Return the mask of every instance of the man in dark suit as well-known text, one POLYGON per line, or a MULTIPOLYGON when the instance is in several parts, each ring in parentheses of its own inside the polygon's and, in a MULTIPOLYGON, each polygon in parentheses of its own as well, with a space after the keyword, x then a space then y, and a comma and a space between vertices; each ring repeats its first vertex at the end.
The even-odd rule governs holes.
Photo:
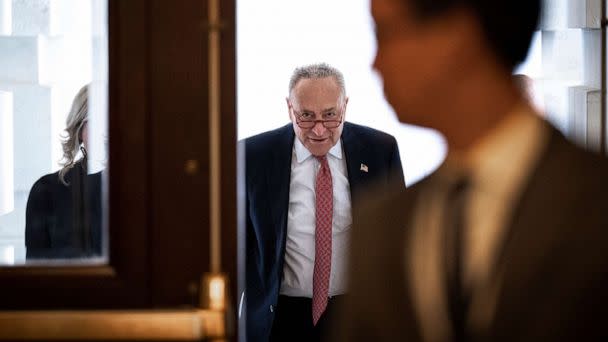
POLYGON ((607 340, 608 331, 605 327, 605 313, 608 303, 608 163, 605 159, 576 147, 536 114, 512 80, 512 69, 526 57, 529 44, 539 18, 540 0, 482 1, 474 0, 372 0, 378 43, 375 66, 383 76, 386 96, 402 121, 436 129, 444 135, 449 146, 447 159, 436 172, 408 189, 387 194, 385 199, 355 210, 351 268, 351 287, 337 341, 540 341, 607 340))
POLYGON ((387 185, 393 177, 401 187, 405 187, 399 153, 395 139, 389 135, 373 129, 345 122, 345 113, 347 101, 342 73, 326 64, 316 64, 296 69, 291 79, 287 101, 291 124, 250 138, 245 140, 246 162, 247 231, 246 244, 246 302, 247 336, 249 341, 313 341, 321 339, 327 329, 327 321, 348 290, 345 274, 350 244, 352 205, 363 188, 373 183, 378 186, 387 185))

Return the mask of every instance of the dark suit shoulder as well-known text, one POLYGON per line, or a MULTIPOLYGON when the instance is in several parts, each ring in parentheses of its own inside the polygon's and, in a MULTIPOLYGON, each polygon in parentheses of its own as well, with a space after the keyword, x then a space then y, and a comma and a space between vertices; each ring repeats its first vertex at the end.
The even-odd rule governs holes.
POLYGON ((55 198, 61 186, 63 186, 58 177, 58 172, 45 175, 40 178, 34 183, 29 192, 26 207, 26 232, 25 230, 26 243, 29 247, 34 233, 39 233, 46 223, 46 219, 51 215, 56 201, 55 198))
POLYGON ((292 148, 294 136, 292 124, 288 124, 279 128, 265 132, 246 138, 240 142, 241 147, 244 151, 245 155, 247 174, 254 169, 257 169, 274 161, 278 158, 291 158, 289 152, 292 148))
MULTIPOLYGON (((81 165, 82 161, 78 161, 73 167, 68 170, 64 176, 65 181, 69 184, 62 183, 59 177, 59 171, 41 176, 32 186, 30 192, 30 197, 43 193, 55 193, 66 191, 70 188, 71 182, 79 170, 81 178, 85 171, 82 169, 78 169, 81 165)), ((101 171, 86 176, 90 179, 89 183, 99 187, 101 183, 101 171)))
POLYGON ((388 204, 402 201, 417 189, 416 184, 406 190, 404 187, 389 186, 382 188, 378 187, 374 188, 370 188, 365 192, 364 197, 375 199, 372 201, 365 201, 365 203, 361 205, 362 207, 385 208, 388 204))
POLYGON ((344 130, 343 134, 351 134, 356 135, 356 138, 365 140, 366 142, 375 143, 391 143, 396 142, 395 138, 391 135, 385 132, 366 126, 356 124, 349 122, 344 122, 344 130))
POLYGON ((571 187, 580 190, 586 189, 595 192, 608 187, 608 178, 604 175, 608 174, 608 159, 601 155, 584 149, 568 141, 561 133, 554 129, 552 129, 549 142, 543 157, 540 161, 536 175, 544 180, 553 182, 561 187, 571 187))
POLYGON ((41 192, 50 191, 56 187, 63 185, 59 179, 59 172, 54 172, 56 173, 47 174, 39 178, 32 186, 30 193, 37 193, 41 192))
POLYGON ((608 159, 605 157, 595 152, 584 150, 577 146, 572 145, 571 148, 576 151, 575 155, 578 155, 578 162, 571 165, 571 167, 575 167, 581 171, 584 174, 593 176, 593 179, 600 180, 605 184, 608 184, 608 179, 605 177, 608 173, 608 159))
POLYGON ((293 132, 292 124, 288 124, 279 128, 261 133, 244 139, 244 143, 247 150, 264 149, 272 146, 280 141, 293 132))
MULTIPOLYGON (((361 226, 374 226, 381 230, 385 229, 389 229, 389 225, 385 226, 380 226, 373 223, 379 220, 392 222, 402 226, 404 222, 408 222, 415 203, 419 193, 428 183, 428 179, 424 179, 419 182, 405 189, 399 181, 394 181, 386 187, 380 187, 370 188, 361 195, 359 200, 355 202, 354 216, 353 221, 358 225, 362 222, 361 226)), ((379 232, 375 230, 369 234, 375 234, 379 232)))
MULTIPOLYGON (((255 151, 259 149, 264 149, 284 141, 288 137, 293 137, 294 136, 292 124, 291 123, 279 128, 261 133, 244 139, 244 143, 248 151, 255 151)), ((389 143, 396 142, 395 138, 391 135, 382 131, 369 127, 348 122, 345 122, 343 134, 351 134, 367 142, 374 143, 382 142, 389 143)))

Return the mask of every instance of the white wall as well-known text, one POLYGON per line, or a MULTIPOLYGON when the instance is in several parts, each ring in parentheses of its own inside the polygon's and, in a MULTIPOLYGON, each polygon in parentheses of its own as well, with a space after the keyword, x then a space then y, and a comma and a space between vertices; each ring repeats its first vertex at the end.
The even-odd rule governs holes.
POLYGON ((6 214, 14 210, 14 175, 13 138, 13 116, 12 93, 0 91, 0 179, 0 215, 6 214))
POLYGON ((532 77, 535 82, 535 103, 544 110, 544 116, 556 127, 575 142, 588 149, 599 150, 601 127, 600 123, 601 111, 599 103, 601 95, 601 0, 545 0, 545 11, 528 60, 518 71, 532 77))

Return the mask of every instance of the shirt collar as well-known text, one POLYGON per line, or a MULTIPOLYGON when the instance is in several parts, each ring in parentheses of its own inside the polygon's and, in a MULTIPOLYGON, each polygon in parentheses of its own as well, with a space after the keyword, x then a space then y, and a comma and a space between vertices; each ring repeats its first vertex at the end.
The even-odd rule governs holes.
MULTIPOLYGON (((305 147, 297 136, 295 138, 294 149, 296 154, 297 162, 301 163, 307 159, 312 156, 309 150, 305 147)), ((337 143, 329 150, 329 154, 338 159, 342 159, 342 144, 340 138, 337 143)))
POLYGON ((469 150, 465 153, 454 153, 446 158, 442 171, 452 172, 456 170, 458 172, 463 171, 468 174, 476 184, 500 192, 505 192, 507 188, 512 187, 512 182, 516 182, 521 176, 522 169, 529 168, 534 156, 542 145, 543 136, 542 131, 542 121, 531 108, 524 104, 518 104, 511 111, 493 130, 479 141, 469 150))

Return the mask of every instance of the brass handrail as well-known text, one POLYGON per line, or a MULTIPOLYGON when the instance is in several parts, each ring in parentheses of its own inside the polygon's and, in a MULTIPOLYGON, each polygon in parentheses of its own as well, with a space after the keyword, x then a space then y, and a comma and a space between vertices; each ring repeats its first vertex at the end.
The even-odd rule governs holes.
POLYGON ((195 341, 206 339, 221 339, 225 337, 225 317, 223 311, 205 310, 160 310, 146 311, 142 310, 68 311, 0 311, 0 340, 77 340, 81 341, 102 340, 139 340, 162 341, 172 340, 195 341))

